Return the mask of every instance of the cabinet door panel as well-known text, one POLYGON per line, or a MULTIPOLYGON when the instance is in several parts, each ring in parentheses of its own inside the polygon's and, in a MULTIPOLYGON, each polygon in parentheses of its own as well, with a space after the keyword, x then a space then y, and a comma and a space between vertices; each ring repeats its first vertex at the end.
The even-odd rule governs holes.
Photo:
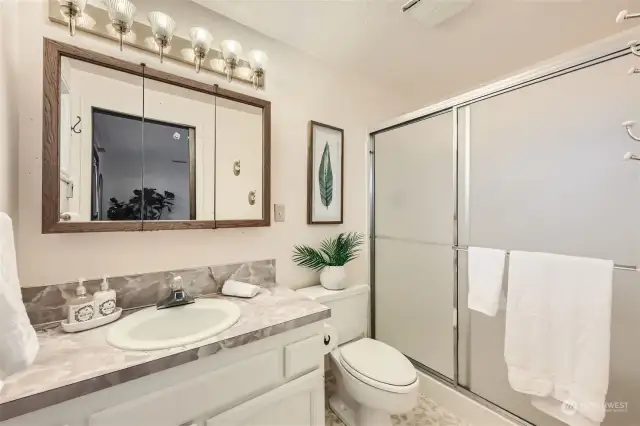
POLYGON ((116 221, 136 221, 141 228, 138 217, 132 213, 138 206, 133 191, 141 189, 143 176, 143 133, 142 128, 143 102, 143 81, 141 77, 133 75, 70 58, 61 57, 60 99, 60 145, 59 149, 60 171, 60 220, 66 222, 116 221))
POLYGON ((208 420, 205 426, 324 426, 324 379, 321 371, 315 371, 261 396, 208 420))
POLYGON ((171 387, 153 392, 142 398, 98 412, 89 418, 89 426, 151 425, 156 426, 172 426, 181 425, 207 414, 230 406, 238 401, 246 400, 249 395, 260 393, 276 385, 283 377, 281 351, 272 350, 202 376, 171 387))
POLYGON ((263 112, 260 108, 221 98, 217 98, 216 104, 216 220, 239 220, 262 219, 263 213, 262 205, 263 195, 263 112), (250 201, 250 194, 255 194, 255 200, 252 205, 250 201))

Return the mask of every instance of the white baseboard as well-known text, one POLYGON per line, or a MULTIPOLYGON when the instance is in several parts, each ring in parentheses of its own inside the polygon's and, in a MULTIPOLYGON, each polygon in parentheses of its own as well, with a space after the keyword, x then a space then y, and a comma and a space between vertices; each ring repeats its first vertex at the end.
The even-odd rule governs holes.
POLYGON ((447 409, 462 419, 470 423, 474 426, 522 426, 504 417, 452 388, 440 382, 425 374, 418 372, 420 383, 420 392, 434 401, 439 405, 447 409))

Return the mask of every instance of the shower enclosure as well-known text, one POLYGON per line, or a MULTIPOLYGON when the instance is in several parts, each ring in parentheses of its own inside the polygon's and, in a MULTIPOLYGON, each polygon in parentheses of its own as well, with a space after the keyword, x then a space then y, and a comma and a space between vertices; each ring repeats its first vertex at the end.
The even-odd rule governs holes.
POLYGON ((510 389, 503 355, 505 322, 504 308, 493 318, 467 309, 467 253, 462 249, 473 246, 545 252, 610 259, 629 268, 614 270, 610 378, 607 400, 610 405, 603 426, 640 426, 640 336, 636 328, 640 321, 640 273, 634 269, 639 262, 640 203, 640 164, 622 161, 625 153, 639 147, 622 128, 621 122, 640 115, 640 80, 626 78, 625 72, 638 62, 626 49, 548 69, 540 70, 486 87, 395 120, 371 134, 371 238, 372 330, 374 337, 399 349, 422 371, 522 423, 543 426, 565 425, 530 406, 529 397, 510 389))

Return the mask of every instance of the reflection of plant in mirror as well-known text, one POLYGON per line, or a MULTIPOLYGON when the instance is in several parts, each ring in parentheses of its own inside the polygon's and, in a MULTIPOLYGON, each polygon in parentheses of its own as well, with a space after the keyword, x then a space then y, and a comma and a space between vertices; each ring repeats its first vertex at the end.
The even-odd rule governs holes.
POLYGON ((110 198, 111 205, 108 210, 107 214, 108 220, 161 220, 164 211, 172 212, 172 207, 174 206, 175 194, 166 190, 162 193, 157 192, 156 188, 147 188, 145 187, 143 191, 139 189, 132 190, 134 195, 126 202, 119 201, 114 197, 110 198))

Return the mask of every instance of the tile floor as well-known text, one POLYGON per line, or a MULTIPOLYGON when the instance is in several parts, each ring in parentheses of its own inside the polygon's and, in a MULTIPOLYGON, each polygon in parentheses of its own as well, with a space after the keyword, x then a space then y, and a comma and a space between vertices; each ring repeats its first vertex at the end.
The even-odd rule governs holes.
MULTIPOLYGON (((419 403, 417 407, 410 413, 397 416, 392 416, 393 426, 473 426, 459 418, 454 414, 446 409, 436 404, 435 402, 424 395, 420 395, 419 403)), ((334 413, 331 409, 326 407, 325 426, 345 426, 334 413)), ((326 402, 332 393, 335 386, 335 380, 327 374, 326 387, 326 402)))

